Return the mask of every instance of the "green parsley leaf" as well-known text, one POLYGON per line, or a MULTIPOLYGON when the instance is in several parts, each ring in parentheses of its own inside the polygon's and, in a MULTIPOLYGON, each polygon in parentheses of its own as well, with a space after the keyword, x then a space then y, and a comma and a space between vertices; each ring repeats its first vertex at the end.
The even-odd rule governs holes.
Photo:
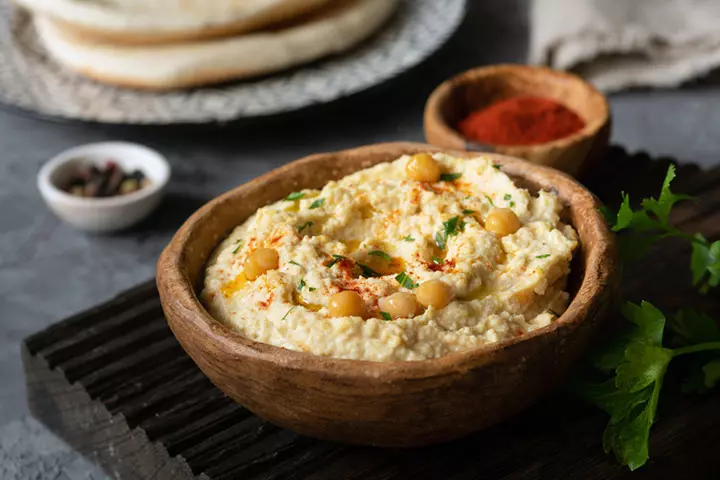
POLYGON ((440 179, 440 181, 449 182, 456 180, 462 176, 462 173, 450 173, 446 174, 441 174, 440 179))
POLYGON ((720 283, 720 240, 710 244, 702 234, 695 234, 695 240, 692 244, 691 269, 693 277, 693 284, 700 288, 701 292, 705 293, 711 288, 717 287, 720 283))
MULTIPOLYGON (((649 454, 649 435, 656 416, 660 392, 669 363, 677 356, 693 353, 720 350, 720 332, 717 325, 711 326, 712 319, 687 311, 680 313, 667 322, 668 326, 687 345, 674 349, 663 347, 663 339, 666 323, 664 314, 647 301, 640 304, 626 303, 621 312, 633 327, 604 346, 599 355, 595 355, 594 366, 613 376, 601 383, 579 382, 575 389, 583 396, 610 414, 610 420, 604 432, 603 441, 606 452, 613 452, 618 460, 633 470, 645 464, 649 454)), ((698 372, 687 381, 684 389, 700 390, 710 388, 720 382, 720 359, 715 359, 702 365, 702 372, 698 372)))
POLYGON ((302 265, 292 260, 287 263, 289 263, 295 265, 299 267, 304 268, 302 265))
POLYGON ((498 170, 501 170, 502 166, 498 164, 493 164, 492 167, 498 170))
POLYGON ((386 253, 382 251, 378 250, 375 250, 368 253, 368 254, 372 256, 377 256, 382 258, 389 262, 393 259, 386 253))
POLYGON ((408 235, 401 240, 403 240, 407 242, 413 242, 415 239, 410 235, 408 235))
POLYGON ((512 195, 508 193, 507 192, 504 196, 504 200, 507 201, 513 200, 512 199, 512 195))
POLYGON ((235 243, 237 244, 236 248, 232 251, 232 254, 237 254, 240 249, 241 249, 243 244, 242 240, 237 240, 235 243))
POLYGON ((488 201, 492 207, 496 207, 495 206, 492 199, 489 195, 484 195, 485 197, 488 201))
POLYGON ((432 257, 432 262, 439 265, 444 263, 443 259, 439 257, 432 257))
POLYGON ((444 250, 446 247, 446 239, 441 232, 437 232, 435 236, 435 240, 436 244, 440 249, 444 250))
POLYGON ((344 256, 338 255, 333 254, 334 259, 328 264, 327 263, 327 268, 331 268, 337 263, 345 258, 344 256))
POLYGON ((313 222, 311 221, 309 221, 304 224, 297 227, 298 234, 300 234, 304 231, 302 230, 308 229, 313 226, 313 222))
POLYGON ((308 290, 311 292, 315 291, 317 289, 313 287, 309 287, 308 290))
POLYGON ((297 289, 300 293, 306 285, 306 281, 305 283, 304 279, 301 279, 297 288, 297 289))
POLYGON ((714 387, 720 383, 720 359, 715 359, 705 364, 702 369, 704 376, 704 386, 709 389, 714 387))
POLYGON ((466 215, 471 215, 477 212, 474 210, 469 209, 465 209, 461 212, 466 215))
POLYGON ((510 208, 514 208, 516 204, 515 203, 514 201, 510 201, 508 204, 508 205, 510 208))
POLYGON ((392 320, 392 316, 389 313, 381 311, 380 314, 383 319, 387 321, 391 321, 392 320))
POLYGON ((285 320, 288 316, 296 307, 297 306, 294 306, 290 308, 282 318, 281 320, 285 320))
POLYGON ((668 226, 670 212, 675 203, 684 200, 692 199, 693 197, 686 195, 682 195, 674 194, 670 188, 672 182, 676 175, 675 166, 671 164, 668 169, 666 176, 662 186, 661 192, 658 200, 651 198, 643 200, 642 205, 645 210, 653 213, 663 226, 668 226))
POLYGON ((324 204, 325 200, 324 198, 321 198, 316 200, 310 205, 309 209, 316 209, 320 207, 324 204))
POLYGON ((366 278, 380 277, 381 275, 366 265, 358 263, 357 262, 357 266, 360 267, 361 271, 360 275, 366 278))
POLYGON ((294 192, 287 196, 285 200, 288 201, 295 201, 300 199, 306 196, 306 194, 302 192, 294 192))
POLYGON ((645 464, 648 458, 649 440, 650 429, 655 419, 660 389, 667 367, 673 356, 673 351, 662 347, 662 337, 665 324, 665 316, 647 301, 639 305, 628 303, 623 307, 623 314, 634 326, 628 334, 614 340, 611 350, 624 351, 623 358, 616 358, 615 376, 599 384, 582 383, 577 389, 584 397, 597 405, 611 416, 603 436, 603 442, 606 452, 613 452, 618 460, 633 470, 645 464))
POLYGON ((411 290, 420 286, 412 280, 404 271, 395 277, 396 281, 403 287, 411 290))
POLYGON ((552 255, 550 254, 542 254, 544 255, 539 255, 535 257, 537 259, 541 259, 548 258, 552 255))
POLYGON ((446 237, 457 235, 458 231, 462 231, 464 224, 459 224, 459 217, 456 216, 444 222, 443 223, 444 233, 446 237))

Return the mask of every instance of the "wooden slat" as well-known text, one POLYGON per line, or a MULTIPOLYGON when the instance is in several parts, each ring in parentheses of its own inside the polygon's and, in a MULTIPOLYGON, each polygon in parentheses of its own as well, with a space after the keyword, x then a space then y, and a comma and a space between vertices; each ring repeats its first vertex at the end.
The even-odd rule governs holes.
MULTIPOLYGON (((34 414, 73 446, 119 477, 183 480, 280 479, 389 479, 402 478, 493 479, 566 478, 601 479, 690 478, 720 478, 720 463, 714 458, 720 449, 720 396, 662 398, 661 420, 654 430, 650 465, 631 475, 602 451, 601 438, 606 416, 562 391, 506 423, 447 444, 409 450, 387 450, 346 446, 303 437, 262 421, 223 395, 209 382, 180 348, 162 317, 154 282, 148 282, 101 305, 26 339, 23 351, 30 407, 34 414)), ((720 314, 720 298, 699 295, 690 285, 688 242, 669 240, 654 248, 647 257, 627 267, 623 297, 637 300, 646 299, 668 309, 692 305, 720 314)), ((601 168, 587 182, 588 187, 611 206, 619 204, 621 191, 628 191, 634 200, 656 195, 671 159, 654 160, 644 153, 629 157, 621 147, 612 148, 601 168)), ((672 221, 684 231, 700 231, 712 238, 720 238, 720 167, 706 173, 687 165, 679 167, 674 189, 700 197, 699 203, 685 203, 673 213, 672 221)), ((666 390, 679 391, 674 385, 666 390)))

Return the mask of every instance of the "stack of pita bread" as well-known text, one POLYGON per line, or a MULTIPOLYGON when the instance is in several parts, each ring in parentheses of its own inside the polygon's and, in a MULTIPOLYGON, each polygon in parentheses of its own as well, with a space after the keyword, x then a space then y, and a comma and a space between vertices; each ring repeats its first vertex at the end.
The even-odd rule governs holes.
POLYGON ((126 87, 161 90, 194 87, 272 73, 347 50, 368 37, 385 23, 395 10, 399 0, 13 0, 33 14, 36 28, 44 47, 60 64, 98 81, 126 87))

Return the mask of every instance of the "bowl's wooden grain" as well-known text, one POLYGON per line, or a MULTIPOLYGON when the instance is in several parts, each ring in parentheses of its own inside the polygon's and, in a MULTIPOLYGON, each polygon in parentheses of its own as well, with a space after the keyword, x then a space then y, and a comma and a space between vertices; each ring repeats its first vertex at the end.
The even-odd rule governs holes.
POLYGON ((442 148, 458 150, 469 150, 480 149, 517 157, 539 164, 550 166, 577 177, 592 167, 601 157, 608 143, 611 127, 610 109, 606 98, 591 85, 575 75, 546 68, 520 65, 499 65, 472 69, 442 83, 431 95, 426 104, 424 116, 425 141, 442 148), (573 135, 548 143, 522 146, 478 145, 467 139, 456 129, 457 124, 471 112, 488 106, 500 100, 519 95, 541 96, 558 101, 575 111, 586 123, 585 128, 573 135))
MULTIPOLYGON (((551 325, 520 338, 487 347, 426 361, 377 363, 320 357, 251 341, 212 319, 196 296, 203 277, 206 261, 219 242, 258 208, 299 189, 322 187, 326 182, 407 153, 440 150, 423 144, 389 143, 333 153, 314 155, 280 168, 223 195, 201 208, 185 223, 162 254, 158 266, 158 286, 168 322, 183 347, 205 373, 224 392, 260 416, 279 425, 315 437, 351 443, 390 446, 416 446, 453 439, 498 422, 526 408, 564 380, 572 366, 587 347, 618 287, 616 250, 612 236, 598 212, 596 198, 568 176, 551 169, 498 155, 496 160, 509 175, 533 189, 555 189, 567 207, 568 218, 578 231, 582 243, 573 266, 578 290, 566 313, 551 325)), ((473 156, 466 152, 452 152, 459 156, 473 156)))

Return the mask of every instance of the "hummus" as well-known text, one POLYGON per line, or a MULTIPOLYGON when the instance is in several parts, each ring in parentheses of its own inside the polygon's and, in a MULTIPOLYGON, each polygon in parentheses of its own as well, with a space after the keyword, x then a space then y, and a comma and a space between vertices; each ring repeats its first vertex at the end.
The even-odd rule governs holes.
POLYGON ((410 156, 363 170, 328 184, 321 190, 304 190, 259 210, 221 243, 208 264, 201 298, 212 316, 252 340, 322 356, 375 361, 400 361, 429 359, 509 339, 549 324, 566 309, 569 297, 565 291, 570 262, 578 241, 575 230, 560 221, 561 204, 555 194, 541 190, 536 197, 518 186, 489 158, 458 159, 441 153, 432 156, 444 173, 439 182, 429 183, 409 179, 406 169, 410 156), (420 284, 439 279, 449 287, 454 299, 442 308, 426 307, 410 318, 392 318, 378 307, 379 300, 400 291, 413 293, 420 284), (347 289, 360 295, 369 314, 362 316, 332 316, 328 305, 332 296, 347 289), (248 257, 261 248, 277 251, 277 265, 251 281, 243 270, 248 257), (490 211, 509 208, 519 220, 519 229, 503 237, 484 228, 490 211), (375 268, 379 260, 387 260, 384 269, 375 268))

